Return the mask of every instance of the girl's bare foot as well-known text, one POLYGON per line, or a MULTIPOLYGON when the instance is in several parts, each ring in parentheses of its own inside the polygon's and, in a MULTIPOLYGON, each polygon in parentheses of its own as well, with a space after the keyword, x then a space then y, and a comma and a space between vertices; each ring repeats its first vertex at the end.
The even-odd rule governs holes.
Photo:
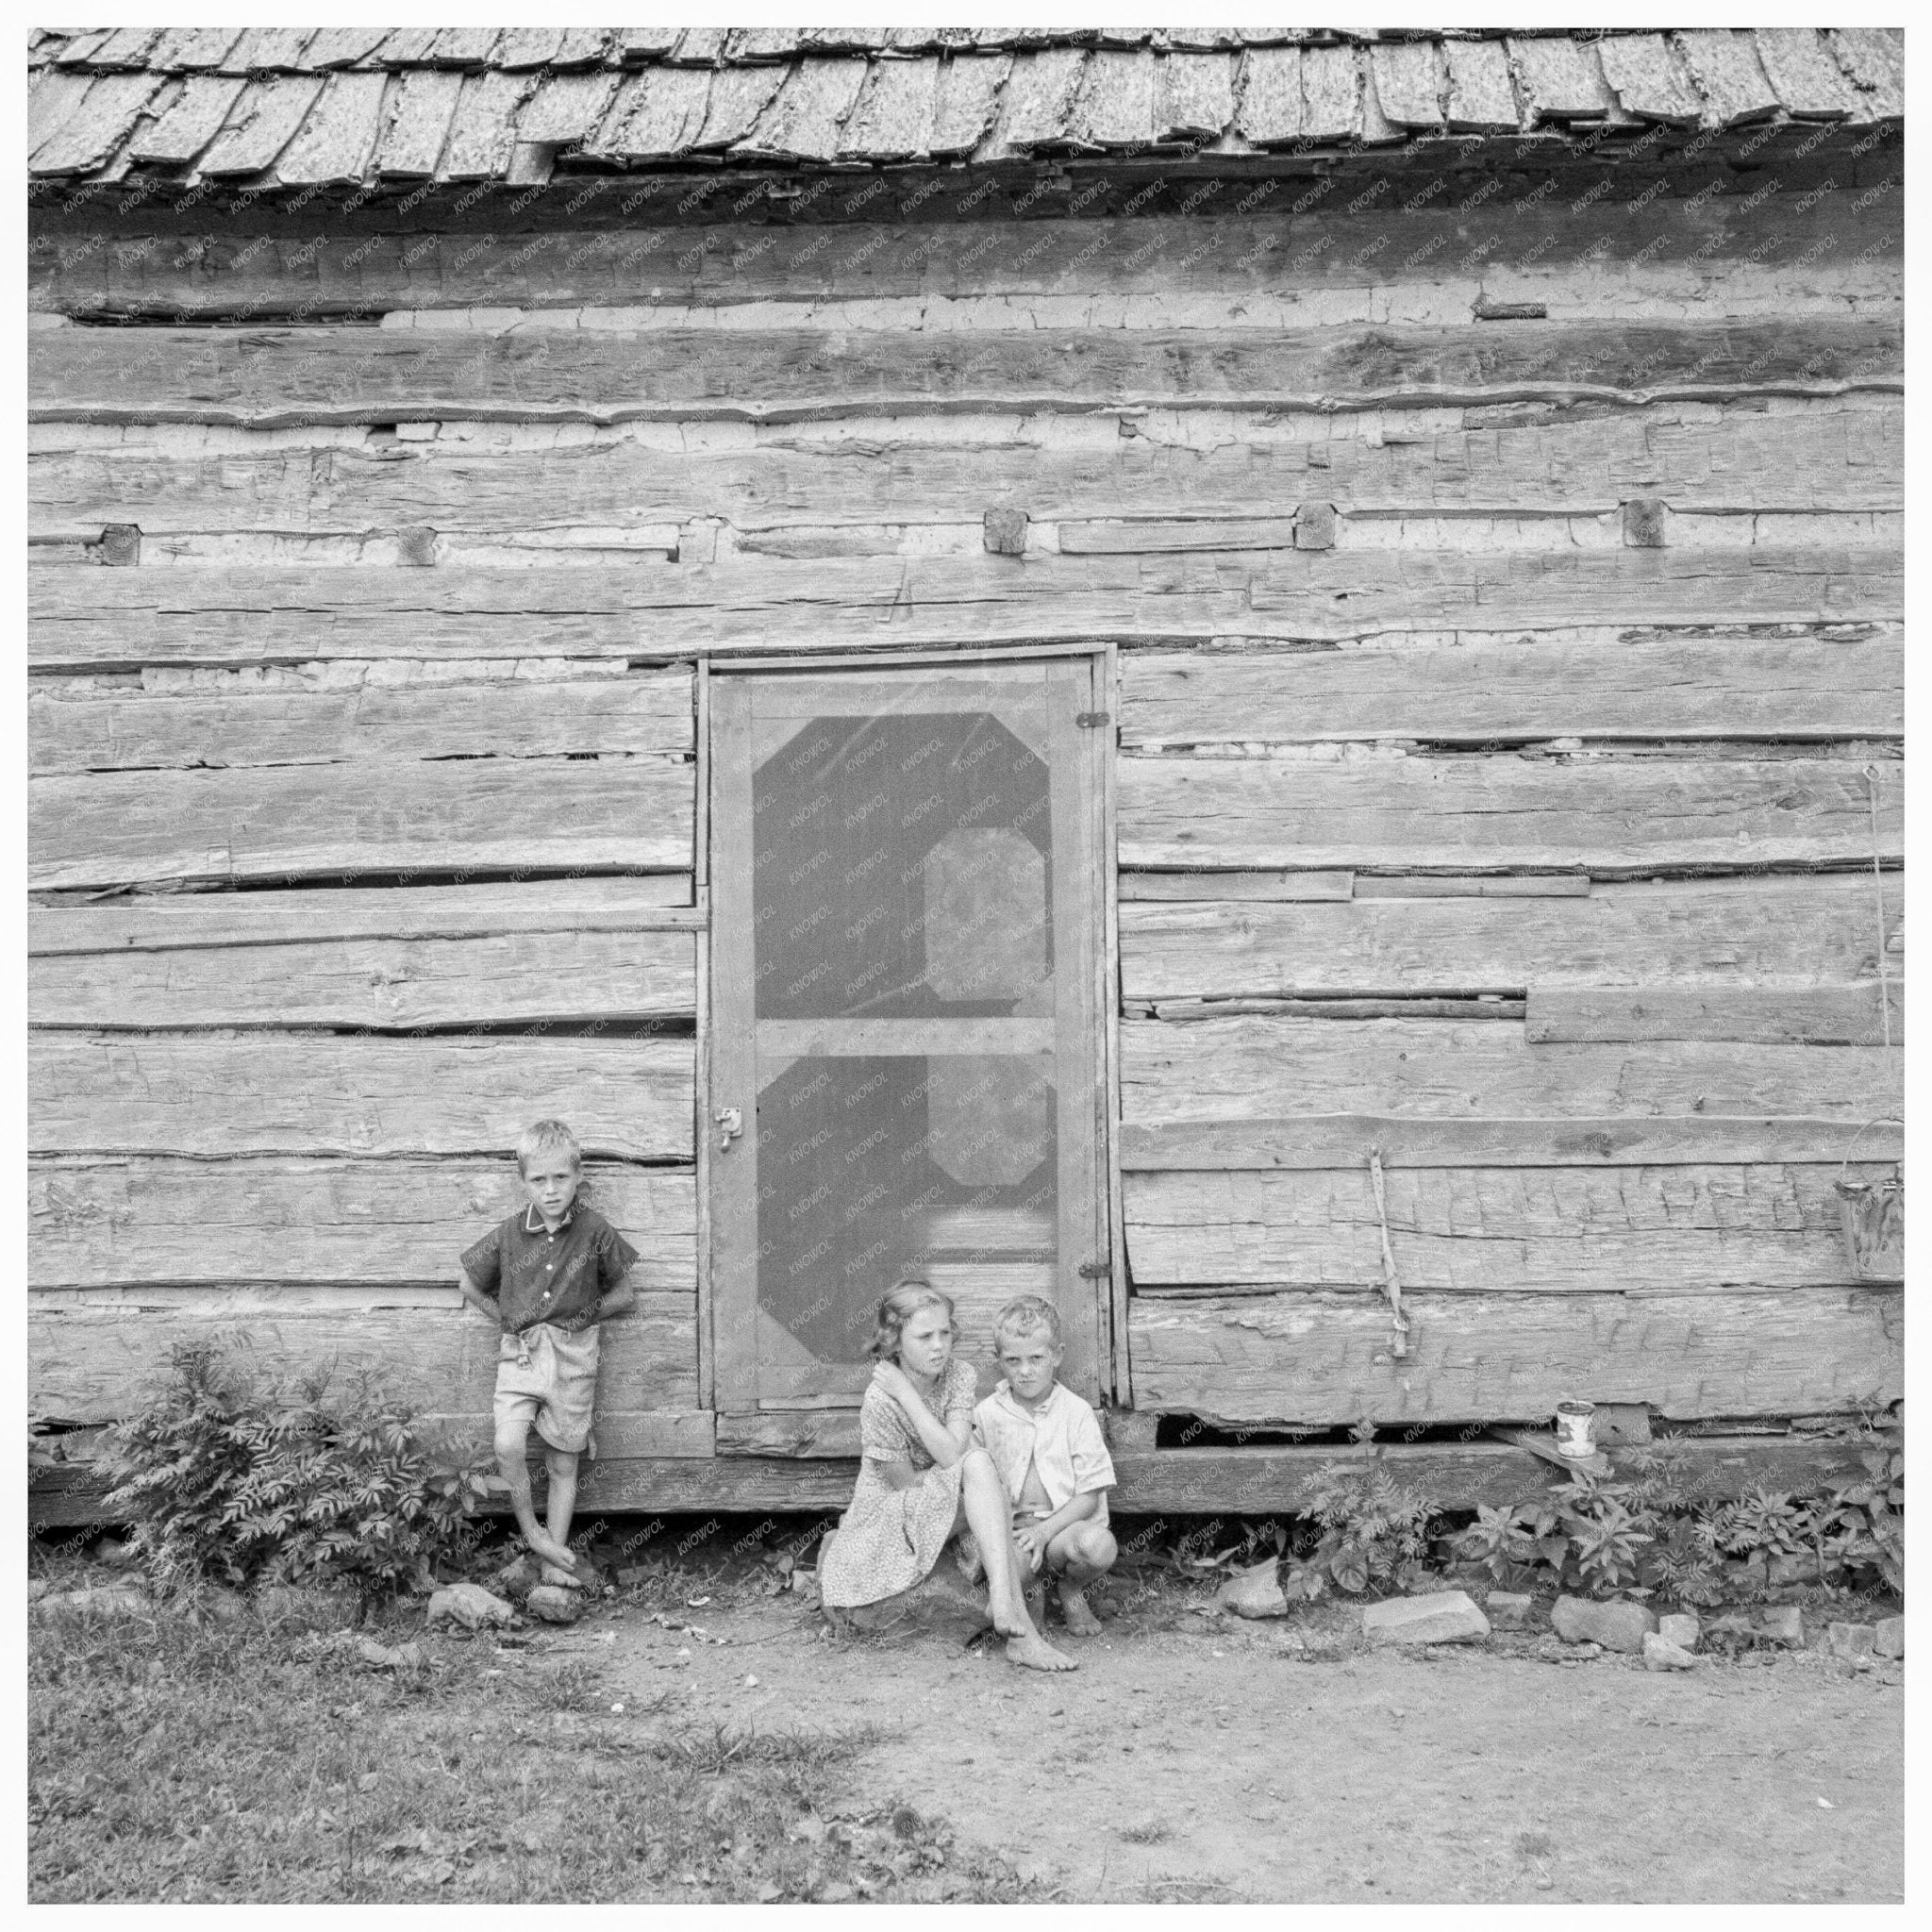
POLYGON ((1046 1672, 1062 1672, 1077 1669, 1077 1661, 1052 1647, 1035 1631, 1030 1630, 1007 1637, 1006 1653, 1008 1660, 1025 1668, 1046 1672))
POLYGON ((1085 1638, 1101 1635, 1102 1625, 1080 1590, 1062 1590, 1058 1595, 1068 1632, 1072 1635, 1085 1638))

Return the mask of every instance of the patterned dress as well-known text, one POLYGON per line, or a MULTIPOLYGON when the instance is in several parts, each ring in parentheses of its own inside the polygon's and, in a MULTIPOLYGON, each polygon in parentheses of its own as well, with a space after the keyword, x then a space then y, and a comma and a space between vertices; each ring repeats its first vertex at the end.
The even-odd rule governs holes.
MULTIPOLYGON (((860 1409, 861 1466, 851 1505, 820 1553, 818 1577, 823 1602, 830 1607, 850 1608, 879 1602, 914 1586, 930 1574, 952 1533, 958 1510, 962 1475, 960 1465, 936 1466, 902 1407, 874 1382, 866 1391, 860 1409), (880 1474, 879 1463, 903 1459, 922 1474, 913 1486, 894 1491, 880 1474)), ((977 1380, 972 1365, 955 1357, 927 1398, 928 1407, 949 1429, 973 1416, 977 1380)))

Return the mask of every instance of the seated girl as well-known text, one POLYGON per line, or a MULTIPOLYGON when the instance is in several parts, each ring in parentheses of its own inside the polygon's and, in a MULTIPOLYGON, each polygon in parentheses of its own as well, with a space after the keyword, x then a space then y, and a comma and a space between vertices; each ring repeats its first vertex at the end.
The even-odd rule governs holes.
POLYGON ((904 1280, 882 1299, 871 1351, 877 1362, 860 1408, 861 1465, 851 1505, 820 1553, 817 1578, 827 1607, 849 1608, 875 1603, 911 1588, 930 1574, 949 1540, 970 1526, 986 1570, 992 1620, 1012 1662, 1041 1671, 1071 1670, 1076 1662, 1044 1642, 1028 1615, 1024 1591, 1024 1572, 1014 1551, 1008 1490, 984 1448, 971 1443, 976 1380, 971 1365, 953 1357, 953 1303, 923 1280, 904 1280))

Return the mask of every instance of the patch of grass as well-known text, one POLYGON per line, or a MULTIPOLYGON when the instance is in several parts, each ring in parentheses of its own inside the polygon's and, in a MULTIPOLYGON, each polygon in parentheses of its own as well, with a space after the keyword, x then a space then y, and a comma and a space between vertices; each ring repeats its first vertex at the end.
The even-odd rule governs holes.
POLYGON ((871 1730, 765 1733, 664 1729, 650 1711, 610 1716, 591 1669, 569 1662, 507 1697, 487 1642, 429 1637, 422 1672, 370 1671, 305 1647, 301 1635, 255 1616, 217 1624, 165 1613, 152 1618, 74 1617, 32 1625, 28 1674, 29 1896, 36 1902, 112 1901, 196 1903, 541 1901, 1012 1901, 1041 1895, 998 1858, 955 1844, 948 1825, 904 1806, 839 1816, 849 1785, 825 1775, 874 1741, 871 1730))
POLYGON ((721 1723, 705 1731, 693 1729, 669 1736, 657 1747, 659 1756, 690 1772, 714 1775, 744 1765, 759 1765, 816 1777, 881 1742, 887 1734, 880 1726, 866 1724, 833 1732, 738 1730, 721 1723))
POLYGON ((1116 1835, 1127 1842, 1137 1844, 1157 1844, 1167 1840, 1172 1835, 1172 1829, 1167 1821, 1157 1818, 1151 1818, 1116 1827, 1116 1835))

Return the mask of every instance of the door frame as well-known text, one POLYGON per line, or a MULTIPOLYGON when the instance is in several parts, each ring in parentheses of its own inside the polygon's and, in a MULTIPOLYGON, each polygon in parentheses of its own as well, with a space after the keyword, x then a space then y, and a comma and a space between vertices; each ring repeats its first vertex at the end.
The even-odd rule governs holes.
MULTIPOLYGON (((1131 1400, 1126 1313, 1127 1292, 1120 1148, 1121 1089, 1116 769, 1119 744, 1120 682, 1118 646, 1110 641, 824 653, 698 655, 695 667, 695 780, 698 788, 692 898, 704 917, 698 937, 694 1100, 699 1400, 708 1409, 721 1410, 716 1385, 716 1284, 713 1277, 710 1157, 714 1149, 711 971, 711 708, 709 687, 712 676, 947 669, 1048 658, 1088 658, 1106 732, 1094 761, 1098 796, 1092 800, 1100 847, 1093 996, 1099 1029, 1094 1047, 1103 1088, 1094 1171, 1106 1194, 1098 1220, 1106 1240, 1107 1276, 1091 1285, 1099 1302, 1097 1383, 1102 1403, 1124 1407, 1131 1400)), ((741 1448, 720 1441, 718 1454, 850 1455, 857 1449, 841 1435, 808 1425, 791 1434, 767 1428, 741 1448)))

